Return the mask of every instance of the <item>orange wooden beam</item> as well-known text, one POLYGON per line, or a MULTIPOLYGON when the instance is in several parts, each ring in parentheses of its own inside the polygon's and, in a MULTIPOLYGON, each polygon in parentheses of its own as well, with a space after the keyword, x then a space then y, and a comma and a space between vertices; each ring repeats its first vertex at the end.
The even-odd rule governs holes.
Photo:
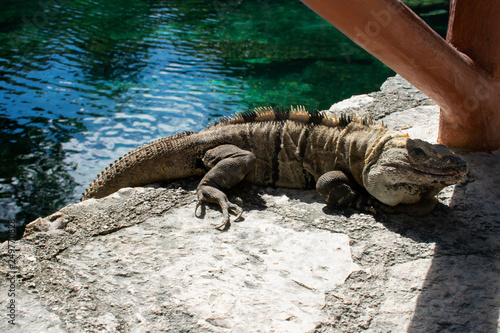
MULTIPOLYGON (((441 107, 439 136, 438 141, 451 146, 470 148, 474 150, 493 150, 500 149, 500 116, 495 105, 500 105, 499 80, 491 76, 499 64, 500 20, 500 2, 489 2, 488 7, 491 12, 485 13, 485 8, 475 8, 478 11, 467 14, 466 3, 471 1, 454 0, 452 4, 452 18, 449 23, 454 26, 448 42, 443 39, 410 9, 399 0, 301 0, 309 7, 363 48, 395 71, 436 102, 441 107), (491 28, 495 33, 483 36, 483 41, 488 36, 495 47, 491 48, 485 41, 469 44, 468 40, 477 39, 477 33, 490 32, 491 28), (479 20, 489 20, 487 24, 476 23, 475 32, 463 33, 467 28, 467 21, 463 18, 479 20), (465 45, 458 49, 450 43, 465 45), (473 15, 487 15, 481 18, 473 15)), ((478 0, 486 5, 487 0, 478 0)))

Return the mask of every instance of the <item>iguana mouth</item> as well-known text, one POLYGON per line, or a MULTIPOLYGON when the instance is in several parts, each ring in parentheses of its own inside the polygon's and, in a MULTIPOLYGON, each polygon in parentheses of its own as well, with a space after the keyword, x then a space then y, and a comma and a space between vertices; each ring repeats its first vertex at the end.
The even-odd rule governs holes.
POLYGON ((466 173, 466 171, 462 171, 456 170, 453 171, 449 170, 441 172, 437 170, 430 171, 426 171, 419 169, 407 164, 391 163, 384 163, 383 166, 387 166, 396 168, 400 168, 408 170, 414 173, 424 175, 441 178, 449 178, 464 177, 466 173))

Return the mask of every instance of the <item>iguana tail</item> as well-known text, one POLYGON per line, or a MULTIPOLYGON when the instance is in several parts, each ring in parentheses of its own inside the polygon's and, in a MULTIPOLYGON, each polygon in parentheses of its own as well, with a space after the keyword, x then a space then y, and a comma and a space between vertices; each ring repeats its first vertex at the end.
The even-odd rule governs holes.
POLYGON ((167 180, 184 178, 203 174, 204 170, 202 166, 199 162, 202 156, 198 157, 197 152, 193 146, 194 141, 192 136, 198 136, 200 133, 185 132, 158 140, 140 147, 127 154, 116 161, 99 174, 89 186, 83 196, 82 201, 91 198, 102 198, 117 191, 121 188, 128 187, 141 186, 167 180))

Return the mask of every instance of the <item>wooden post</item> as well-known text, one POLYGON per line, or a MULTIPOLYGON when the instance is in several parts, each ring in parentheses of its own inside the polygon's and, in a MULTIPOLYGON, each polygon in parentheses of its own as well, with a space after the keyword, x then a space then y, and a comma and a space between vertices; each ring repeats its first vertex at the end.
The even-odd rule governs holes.
POLYGON ((452 0, 451 7, 449 32, 446 42, 410 9, 398 0, 301 0, 308 6, 352 40, 383 62, 436 102, 441 109, 438 141, 449 146, 468 148, 474 150, 500 150, 500 82, 498 70, 500 61, 500 2, 483 0, 452 0))

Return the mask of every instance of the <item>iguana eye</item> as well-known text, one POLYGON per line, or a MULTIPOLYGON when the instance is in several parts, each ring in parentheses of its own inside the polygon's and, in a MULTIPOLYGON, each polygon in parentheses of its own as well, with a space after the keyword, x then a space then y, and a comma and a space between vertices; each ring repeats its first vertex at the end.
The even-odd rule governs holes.
POLYGON ((412 152, 410 152, 413 157, 422 157, 426 155, 425 151, 423 149, 419 148, 415 148, 410 151, 412 152))

